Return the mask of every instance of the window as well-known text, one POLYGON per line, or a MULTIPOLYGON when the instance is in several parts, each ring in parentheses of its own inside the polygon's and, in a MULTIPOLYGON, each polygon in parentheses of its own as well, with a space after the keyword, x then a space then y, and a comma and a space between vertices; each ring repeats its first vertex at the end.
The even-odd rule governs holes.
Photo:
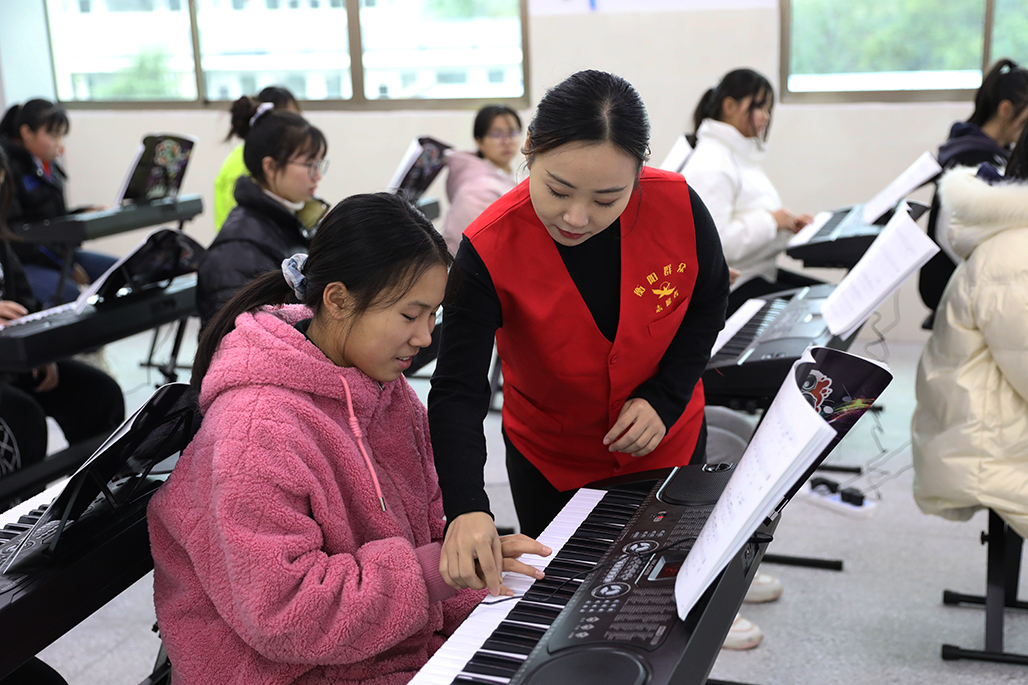
POLYGON ((188 12, 167 10, 167 5, 145 0, 109 0, 93 3, 88 13, 69 12, 60 0, 48 0, 47 8, 57 95, 61 101, 93 100, 106 101, 159 101, 196 100, 198 95, 191 43, 190 17, 188 12))
POLYGON ((906 0, 902 2, 883 2, 879 0, 782 0, 782 54, 781 77, 783 99, 797 101, 924 100, 962 99, 981 84, 982 75, 991 63, 1004 56, 1020 62, 1028 58, 1028 0, 906 0))
POLYGON ((455 101, 481 102, 486 99, 523 107, 526 103, 525 55, 527 0, 181 0, 76 0, 46 0, 58 100, 66 103, 98 101, 219 103, 276 83, 290 89, 306 106, 330 99, 334 108, 389 109, 412 107, 452 107, 455 101))

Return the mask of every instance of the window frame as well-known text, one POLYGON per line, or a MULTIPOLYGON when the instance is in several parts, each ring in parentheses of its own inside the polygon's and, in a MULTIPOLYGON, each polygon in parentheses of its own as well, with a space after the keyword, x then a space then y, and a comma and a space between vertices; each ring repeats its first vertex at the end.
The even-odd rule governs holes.
MULTIPOLYGON (((526 109, 530 106, 529 31, 528 0, 518 0, 521 25, 521 38, 523 95, 519 97, 498 98, 494 97, 437 99, 422 98, 418 99, 367 99, 364 90, 363 50, 359 19, 362 0, 345 0, 349 46, 352 93, 351 99, 299 100, 304 111, 388 111, 411 110, 476 110, 487 104, 504 104, 516 109, 526 109)), ((55 97, 64 108, 82 110, 137 110, 148 109, 191 110, 224 109, 231 101, 206 98, 206 86, 201 59, 200 39, 195 0, 184 0, 189 16, 197 97, 193 100, 61 100, 55 97)), ((44 1, 43 6, 47 29, 46 33, 47 47, 50 57, 53 92, 58 93, 54 54, 50 28, 49 3, 44 1)))
MULTIPOLYGON (((780 102, 794 104, 831 104, 873 102, 898 103, 921 102, 961 102, 974 99, 977 89, 850 91, 793 92, 788 89, 791 57, 791 10, 792 0, 779 0, 780 28, 779 85, 780 102)), ((995 0, 984 0, 985 4, 983 27, 983 45, 981 71, 984 77, 992 63, 991 48, 995 0)))

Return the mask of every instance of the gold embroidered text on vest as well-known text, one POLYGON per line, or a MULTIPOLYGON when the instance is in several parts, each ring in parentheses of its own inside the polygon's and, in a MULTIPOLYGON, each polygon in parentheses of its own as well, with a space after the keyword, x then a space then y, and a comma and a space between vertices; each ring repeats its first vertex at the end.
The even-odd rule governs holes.
MULTIPOLYGON (((674 299, 678 297, 678 289, 668 281, 662 281, 657 289, 652 289, 652 293, 664 301, 656 305, 655 313, 659 313, 663 311, 665 307, 670 307, 674 299)), ((652 272, 646 276, 647 284, 653 285, 657 282, 659 278, 655 272, 652 272)), ((662 269, 664 276, 670 276, 676 270, 672 264, 667 264, 662 269)), ((632 291, 639 297, 643 297, 647 290, 645 286, 639 285, 632 291)), ((687 269, 687 264, 683 262, 678 265, 677 269, 677 273, 682 273, 687 269)))

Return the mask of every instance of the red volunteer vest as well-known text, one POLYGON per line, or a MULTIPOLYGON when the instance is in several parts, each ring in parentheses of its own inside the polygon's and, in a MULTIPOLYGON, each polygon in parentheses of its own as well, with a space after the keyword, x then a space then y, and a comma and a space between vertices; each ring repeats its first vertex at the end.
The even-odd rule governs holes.
POLYGON ((692 294, 697 274, 695 234, 687 185, 680 175, 644 167, 639 185, 621 217, 620 316, 613 344, 602 335, 564 265, 555 243, 537 217, 530 200, 527 180, 492 205, 465 232, 489 271, 501 305, 503 325, 495 334, 503 373, 503 425, 512 443, 561 491, 613 476, 686 464, 693 453, 703 419, 704 400, 701 381, 680 419, 673 425, 656 450, 642 458, 610 452, 601 442, 616 420, 623 405, 640 384, 656 375, 661 359, 682 322, 692 294))

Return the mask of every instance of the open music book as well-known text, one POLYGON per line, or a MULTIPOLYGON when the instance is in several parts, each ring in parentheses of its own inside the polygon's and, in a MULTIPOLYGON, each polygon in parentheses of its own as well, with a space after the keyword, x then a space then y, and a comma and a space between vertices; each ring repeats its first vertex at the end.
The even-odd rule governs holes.
POLYGON ((937 176, 943 170, 931 152, 925 152, 885 188, 863 206, 863 218, 866 223, 873 223, 881 217, 909 194, 919 187, 937 176))
POLYGON ((130 203, 146 203, 170 197, 175 198, 180 191, 185 171, 195 144, 195 138, 176 134, 148 134, 142 140, 136 156, 116 199, 115 206, 130 203))
MULTIPOLYGON (((906 196, 925 183, 936 177, 941 171, 941 167, 931 153, 925 152, 913 163, 868 202, 853 207, 851 211, 860 213, 859 219, 866 225, 874 224, 890 210, 897 206, 906 196)), ((810 224, 789 239, 789 248, 807 244, 835 214, 848 210, 840 210, 836 212, 819 212, 810 224)), ((920 217, 928 208, 912 201, 914 220, 920 217)))
POLYGON ((675 589, 678 614, 683 620, 714 579, 747 542, 764 519, 777 514, 812 472, 878 397, 892 379, 888 367, 843 351, 814 346, 807 350, 783 383, 697 539, 678 572, 675 589))
POLYGON ((822 314, 832 334, 848 337, 909 277, 929 260, 940 248, 920 229, 901 206, 856 265, 851 269, 823 304, 822 314))
POLYGON ((427 136, 422 136, 412 141, 388 187, 391 192, 401 194, 411 202, 416 201, 426 191, 445 165, 444 152, 452 146, 427 136))

